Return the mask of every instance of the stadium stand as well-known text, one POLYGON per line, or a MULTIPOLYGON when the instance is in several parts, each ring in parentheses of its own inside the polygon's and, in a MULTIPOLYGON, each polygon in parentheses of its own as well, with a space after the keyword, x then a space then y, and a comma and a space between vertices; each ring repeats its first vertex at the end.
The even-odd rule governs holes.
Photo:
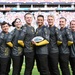
POLYGON ((50 14, 51 14, 55 16, 55 25, 58 27, 59 22, 58 24, 58 19, 62 16, 66 18, 67 20, 67 25, 69 25, 69 22, 73 19, 75 19, 75 11, 74 13, 75 7, 75 0, 65 0, 67 1, 63 0, 28 0, 30 1, 26 0, 0 0, 0 22, 5 21, 9 22, 11 24, 14 19, 16 18, 20 18, 21 19, 23 24, 25 23, 24 18, 23 18, 25 13, 30 12, 32 12, 33 16, 34 16, 32 24, 33 26, 35 23, 35 27, 34 25, 35 29, 37 26, 36 22, 36 18, 38 14, 43 14, 45 18, 45 25, 47 25, 47 20, 46 22, 47 18, 47 15, 50 14))

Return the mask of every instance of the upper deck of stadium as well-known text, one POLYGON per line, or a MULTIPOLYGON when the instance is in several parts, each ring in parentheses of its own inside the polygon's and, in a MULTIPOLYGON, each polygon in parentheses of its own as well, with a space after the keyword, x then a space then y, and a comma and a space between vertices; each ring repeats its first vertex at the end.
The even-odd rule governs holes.
POLYGON ((41 10, 41 11, 45 11, 49 10, 47 11, 52 10, 75 10, 75 0, 0 0, 0 11, 20 11, 18 10, 22 11, 20 10, 25 11, 30 11, 28 10, 32 11, 36 11, 41 10))

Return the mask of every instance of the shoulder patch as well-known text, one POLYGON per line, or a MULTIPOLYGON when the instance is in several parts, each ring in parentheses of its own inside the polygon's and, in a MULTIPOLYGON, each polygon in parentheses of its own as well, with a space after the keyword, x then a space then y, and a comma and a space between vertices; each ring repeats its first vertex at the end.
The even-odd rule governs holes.
POLYGON ((23 27, 23 30, 21 31, 26 32, 26 27, 23 27))
POLYGON ((4 33, 1 33, 0 36, 0 38, 3 38, 4 37, 4 33))
POLYGON ((44 32, 47 33, 47 28, 44 28, 44 32))
POLYGON ((55 29, 56 34, 58 34, 58 28, 56 26, 55 29))

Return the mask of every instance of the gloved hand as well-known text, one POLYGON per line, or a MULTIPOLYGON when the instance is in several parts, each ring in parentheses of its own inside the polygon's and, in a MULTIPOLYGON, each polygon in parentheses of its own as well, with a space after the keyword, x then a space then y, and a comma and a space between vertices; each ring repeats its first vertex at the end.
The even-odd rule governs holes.
POLYGON ((57 41, 57 45, 61 45, 62 43, 62 41, 57 41))
POLYGON ((40 46, 45 45, 49 43, 47 40, 44 40, 38 43, 35 43, 36 46, 40 46))
POLYGON ((73 41, 68 41, 68 46, 71 46, 73 43, 73 41))
POLYGON ((10 42, 5 43, 10 47, 13 47, 13 44, 10 42))
POLYGON ((18 40, 18 44, 22 46, 23 48, 24 46, 24 42, 22 40, 18 40))

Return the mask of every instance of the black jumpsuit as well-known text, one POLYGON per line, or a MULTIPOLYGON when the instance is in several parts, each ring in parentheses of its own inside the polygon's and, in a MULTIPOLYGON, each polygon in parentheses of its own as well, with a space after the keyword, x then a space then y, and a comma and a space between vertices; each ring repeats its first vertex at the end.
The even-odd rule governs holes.
POLYGON ((57 27, 53 26, 54 27, 49 27, 50 35, 50 41, 48 42, 50 42, 48 46, 49 55, 48 56, 49 70, 50 68, 51 75, 60 75, 58 67, 59 57, 59 51, 57 41, 61 41, 62 43, 62 37, 60 31, 57 27))
POLYGON ((68 45, 68 41, 73 41, 73 38, 71 32, 68 28, 64 27, 66 28, 60 29, 62 36, 62 45, 59 46, 59 60, 60 66, 62 73, 62 75, 70 75, 69 66, 69 55, 70 53, 68 45))
POLYGON ((8 75, 10 70, 10 65, 11 61, 10 54, 10 48, 6 45, 8 44, 6 44, 9 33, 7 35, 6 33, 2 31, 0 34, 0 75, 8 75))
POLYGON ((72 70, 72 74, 75 75, 75 31, 72 31, 73 40, 74 44, 71 46, 70 47, 70 63, 72 70))
POLYGON ((20 73, 23 61, 23 48, 19 45, 18 44, 18 40, 20 33, 22 29, 22 28, 19 30, 18 30, 15 28, 10 34, 8 38, 7 42, 12 42, 13 46, 12 51, 11 49, 11 53, 13 64, 13 70, 12 75, 20 75, 20 73))
MULTIPOLYGON (((48 45, 44 45, 40 46, 36 46, 36 58, 38 69, 40 73, 40 75, 50 75, 50 74, 48 66, 48 45)), ((36 36, 40 36, 44 38, 44 40, 50 41, 49 40, 49 31, 47 27, 46 26, 42 26, 42 27, 36 29, 36 36)))
POLYGON ((31 41, 34 37, 35 35, 35 31, 33 27, 25 24, 25 26, 23 26, 23 29, 20 35, 19 41, 20 40, 24 41, 25 46, 24 47, 25 62, 25 70, 24 75, 31 75, 32 74, 32 70, 34 65, 34 48, 31 42, 31 41))

